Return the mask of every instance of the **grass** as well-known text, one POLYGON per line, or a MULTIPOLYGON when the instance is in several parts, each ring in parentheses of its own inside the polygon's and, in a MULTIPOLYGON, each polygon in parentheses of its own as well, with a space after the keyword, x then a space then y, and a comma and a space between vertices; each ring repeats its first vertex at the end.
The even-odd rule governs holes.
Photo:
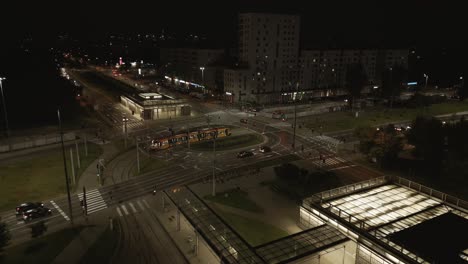
POLYGON ((77 228, 69 228, 58 231, 49 235, 44 236, 10 248, 5 251, 5 257, 0 260, 1 264, 11 264, 31 263, 42 264, 51 263, 55 258, 74 238, 82 230, 82 226, 77 228))
MULTIPOLYGON (((246 134, 244 135, 232 136, 216 139, 216 150, 229 150, 246 147, 262 143, 264 140, 262 136, 257 134, 246 134)), ((190 147, 195 150, 204 151, 208 151, 213 150, 213 141, 202 141, 197 143, 192 143, 190 147)))
POLYGON ((454 113, 468 110, 468 102, 444 102, 446 103, 434 104, 424 109, 422 108, 415 109, 407 108, 399 108, 391 109, 377 108, 369 111, 359 112, 359 117, 354 117, 354 113, 346 112, 338 112, 321 114, 319 117, 314 116, 302 118, 300 122, 306 122, 305 126, 308 128, 314 128, 316 132, 328 132, 352 129, 362 126, 374 126, 387 123, 412 120, 419 115, 437 115, 454 113), (321 125, 323 129, 319 129, 321 125))
POLYGON ((138 175, 157 170, 162 169, 170 165, 167 161, 159 159, 153 158, 149 158, 144 155, 140 155, 140 173, 137 172, 137 167, 134 168, 134 172, 133 175, 138 175))
POLYGON ((288 234, 287 232, 281 229, 263 222, 235 214, 225 212, 221 211, 218 211, 218 214, 251 245, 254 246, 260 245, 279 238, 287 236, 288 234))
POLYGON ((112 257, 117 246, 118 236, 116 229, 113 231, 107 228, 102 234, 88 250, 79 262, 85 264, 90 263, 109 263, 110 258, 112 257))
POLYGON ((215 196, 208 195, 203 198, 210 201, 211 201, 228 206, 256 213, 260 213, 264 210, 256 204, 256 203, 249 199, 247 192, 240 190, 236 189, 232 189, 224 192, 219 193, 215 196))
MULTIPOLYGON (((0 211, 12 209, 18 204, 25 201, 41 201, 53 197, 65 194, 66 190, 64 177, 64 173, 62 152, 60 148, 39 152, 23 158, 19 160, 6 161, 0 165, 0 192, 2 196, 0 200, 0 211)), ((77 178, 78 183, 78 178, 89 165, 102 154, 102 150, 97 144, 88 143, 88 155, 86 158, 83 144, 79 145, 81 164, 81 168, 76 171, 77 178)), ((74 152, 74 162, 76 167, 76 145, 66 146, 66 154, 68 173, 69 177, 72 178, 70 159, 70 147, 74 152)))

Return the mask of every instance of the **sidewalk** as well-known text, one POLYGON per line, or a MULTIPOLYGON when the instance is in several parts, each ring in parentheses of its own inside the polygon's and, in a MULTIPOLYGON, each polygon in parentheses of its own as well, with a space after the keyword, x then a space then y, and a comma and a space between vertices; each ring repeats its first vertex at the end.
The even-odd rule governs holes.
POLYGON ((98 182, 97 175, 97 165, 100 159, 103 159, 104 166, 106 166, 110 160, 118 151, 116 147, 110 142, 102 145, 103 152, 101 156, 90 164, 88 168, 86 168, 80 177, 76 187, 75 191, 81 192, 84 186, 88 190, 96 188, 100 186, 98 182))

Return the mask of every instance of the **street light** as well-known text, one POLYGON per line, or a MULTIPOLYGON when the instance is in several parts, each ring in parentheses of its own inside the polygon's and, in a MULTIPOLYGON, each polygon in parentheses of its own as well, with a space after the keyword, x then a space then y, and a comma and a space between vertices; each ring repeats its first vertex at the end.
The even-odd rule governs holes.
POLYGON ((127 122, 129 119, 125 117, 122 120, 124 124, 124 128, 125 138, 124 136, 125 144, 125 148, 127 148, 127 122))
POLYGON ((9 132, 9 128, 7 114, 6 104, 5 102, 3 90, 3 80, 6 80, 6 78, 2 77, 0 77, 0 89, 2 97, 2 101, 4 113, 4 117, 5 121, 6 129, 7 138, 9 138, 10 133, 9 132))
POLYGON ((70 190, 69 183, 67 168, 65 152, 62 127, 61 120, 61 118, 59 108, 57 111, 58 117, 60 134, 61 138, 62 152, 63 156, 64 168, 66 184, 68 200, 69 211, 70 215, 71 224, 73 225, 73 218, 71 202, 70 190))
POLYGON ((425 79, 425 88, 426 90, 427 86, 429 76, 428 75, 424 73, 424 75, 423 75, 425 79))
POLYGON ((200 67, 200 68, 202 75, 202 79, 203 91, 204 93, 204 73, 205 67, 201 66, 203 67, 200 67))

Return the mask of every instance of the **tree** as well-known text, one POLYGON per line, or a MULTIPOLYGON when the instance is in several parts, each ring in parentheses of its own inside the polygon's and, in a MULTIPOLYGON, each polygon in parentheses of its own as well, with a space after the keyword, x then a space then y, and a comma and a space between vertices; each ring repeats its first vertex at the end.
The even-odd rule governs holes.
POLYGON ((353 63, 348 65, 346 73, 346 89, 348 90, 350 97, 350 101, 352 109, 354 106, 354 100, 356 97, 360 97, 361 93, 362 90, 367 83, 367 76, 362 65, 359 63, 353 63))
POLYGON ((412 124, 412 128, 407 135, 408 143, 414 145, 413 155, 424 159, 425 168, 435 176, 440 174, 442 167, 444 156, 444 130, 441 121, 432 117, 430 118, 420 116, 415 119, 412 124))
POLYGON ((379 162, 382 167, 391 167, 396 159, 399 153, 403 147, 402 141, 402 136, 397 133, 393 125, 389 125, 382 129, 377 129, 370 127, 362 127, 355 130, 355 135, 359 138, 360 142, 359 148, 360 152, 364 154, 369 158, 375 158, 379 162))
POLYGON ((0 223, 0 253, 2 252, 4 247, 7 246, 11 238, 11 236, 7 227, 5 223, 0 223))
POLYGON ((394 65, 394 66, 385 70, 382 75, 382 82, 381 95, 382 97, 390 99, 390 107, 393 107, 394 98, 399 96, 403 90, 404 86, 403 85, 407 77, 407 69, 400 65, 394 65))

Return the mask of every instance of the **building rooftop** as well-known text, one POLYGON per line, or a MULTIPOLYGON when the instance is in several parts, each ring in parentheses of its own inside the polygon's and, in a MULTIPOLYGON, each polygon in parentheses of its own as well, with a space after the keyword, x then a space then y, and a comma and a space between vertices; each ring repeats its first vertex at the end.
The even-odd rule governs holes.
POLYGON ((468 220, 458 215, 449 212, 413 226, 399 232, 390 235, 390 240, 405 247, 411 251, 415 252, 419 255, 428 260, 435 263, 463 263, 459 256, 462 251, 468 248, 468 220))
MULTIPOLYGON (((342 187, 317 194, 305 200, 303 206, 319 216, 325 215, 334 219, 339 220, 339 227, 346 226, 370 240, 374 246, 376 242, 388 252, 392 252, 407 260, 411 259, 418 263, 462 263, 462 252, 468 248, 468 203, 464 201, 403 178, 395 177, 381 177, 364 182, 342 187)), ((332 223, 338 223, 333 219, 332 223)))

